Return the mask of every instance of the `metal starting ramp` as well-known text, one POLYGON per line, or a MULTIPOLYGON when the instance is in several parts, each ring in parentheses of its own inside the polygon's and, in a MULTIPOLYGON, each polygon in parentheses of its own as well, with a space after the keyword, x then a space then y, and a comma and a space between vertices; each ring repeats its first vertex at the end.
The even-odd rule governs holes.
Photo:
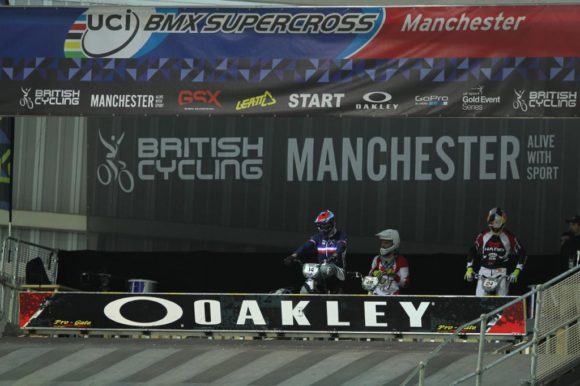
MULTIPOLYGON (((0 385, 76 385, 261 385, 312 385, 323 386, 348 385, 357 386, 400 385, 410 371, 440 343, 421 342, 320 340, 257 340, 192 338, 186 339, 143 339, 80 337, 57 338, 13 337, 0 339, 0 385)), ((426 385, 446 385, 474 368, 477 355, 476 343, 451 343, 442 354, 432 361, 427 372, 426 385)), ((525 355, 519 355, 487 376, 484 385, 520 385, 529 375, 529 358, 525 355)), ((495 351, 505 347, 505 341, 486 344, 489 360, 493 360, 495 351)))

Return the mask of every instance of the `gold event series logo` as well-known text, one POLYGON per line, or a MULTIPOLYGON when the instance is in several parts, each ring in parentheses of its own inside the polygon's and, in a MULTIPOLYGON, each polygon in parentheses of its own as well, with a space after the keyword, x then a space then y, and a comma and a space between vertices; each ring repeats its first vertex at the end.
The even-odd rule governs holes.
POLYGON ((267 107, 273 105, 277 103, 276 99, 273 96, 269 91, 265 91, 264 94, 237 101, 236 106, 236 111, 244 110, 255 107, 267 107))

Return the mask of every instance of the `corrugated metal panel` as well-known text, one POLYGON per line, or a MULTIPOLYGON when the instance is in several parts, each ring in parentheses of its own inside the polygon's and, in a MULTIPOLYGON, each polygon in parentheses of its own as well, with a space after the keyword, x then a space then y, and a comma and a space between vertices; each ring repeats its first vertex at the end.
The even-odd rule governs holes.
MULTIPOLYGON (((51 248, 66 250, 83 250, 87 249, 87 235, 83 233, 67 232, 59 232, 47 230, 23 229, 13 228, 11 236, 23 240, 51 248)), ((0 227, 0 240, 5 240, 8 236, 8 231, 7 227, 0 227)))
MULTIPOLYGON (((38 117, 18 117, 16 121, 14 167, 13 204, 14 210, 76 214, 86 215, 86 120, 82 118, 38 117)), ((87 237, 86 233, 56 231, 41 229, 12 227, 12 236, 28 241, 50 247, 68 250, 87 249, 87 237)), ((1 240, 8 236, 8 227, 0 227, 1 240)), ((18 219, 14 217, 15 224, 18 219)))
POLYGON ((14 170, 14 209, 75 214, 86 214, 86 122, 85 118, 28 117, 16 119, 14 170))

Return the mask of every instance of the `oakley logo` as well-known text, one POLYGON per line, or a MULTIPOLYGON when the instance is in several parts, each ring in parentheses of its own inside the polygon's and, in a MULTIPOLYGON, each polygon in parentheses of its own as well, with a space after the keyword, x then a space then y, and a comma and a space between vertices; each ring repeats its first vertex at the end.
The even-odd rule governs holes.
POLYGON ((392 98, 391 94, 390 94, 386 92, 377 91, 373 91, 375 92, 370 92, 366 94, 363 96, 363 100, 369 103, 385 103, 391 100, 392 98))

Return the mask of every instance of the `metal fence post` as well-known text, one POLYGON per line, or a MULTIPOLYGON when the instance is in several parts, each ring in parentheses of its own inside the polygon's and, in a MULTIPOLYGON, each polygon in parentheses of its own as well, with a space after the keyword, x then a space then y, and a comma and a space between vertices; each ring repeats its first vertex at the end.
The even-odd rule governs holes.
POLYGON ((425 382, 425 371, 426 365, 422 360, 419 364, 419 386, 424 386, 425 382))
POLYGON ((5 255, 6 247, 8 243, 8 240, 4 240, 2 244, 2 250, 0 258, 0 271, 3 275, 4 273, 5 255))
POLYGON ((537 359, 538 355, 537 351, 539 331, 539 322, 543 297, 543 292, 542 285, 538 285, 536 288, 538 289, 536 299, 535 306, 535 310, 533 332, 531 355, 530 378, 530 383, 532 386, 536 385, 537 379, 536 372, 537 374, 537 359))
POLYGON ((17 285, 18 261, 18 244, 16 244, 15 252, 12 258, 12 273, 10 279, 14 286, 14 287, 10 289, 9 294, 9 305, 8 310, 7 323, 13 323, 15 319, 14 312, 15 314, 15 305, 17 293, 16 287, 17 285))
MULTIPOLYGON (((4 280, 7 280, 8 276, 4 271, 5 258, 6 246, 9 240, 4 240, 2 243, 2 249, 0 257, 0 279, 2 279, 2 282, 0 282, 0 321, 3 320, 6 313, 7 306, 6 293, 7 291, 5 285, 8 283, 4 283, 4 280)), ((0 335, 2 332, 0 329, 0 335)))
POLYGON ((483 361, 483 356, 485 340, 485 336, 487 320, 486 315, 482 314, 481 316, 479 342, 477 362, 476 373, 476 386, 482 386, 482 370, 481 372, 483 361))

